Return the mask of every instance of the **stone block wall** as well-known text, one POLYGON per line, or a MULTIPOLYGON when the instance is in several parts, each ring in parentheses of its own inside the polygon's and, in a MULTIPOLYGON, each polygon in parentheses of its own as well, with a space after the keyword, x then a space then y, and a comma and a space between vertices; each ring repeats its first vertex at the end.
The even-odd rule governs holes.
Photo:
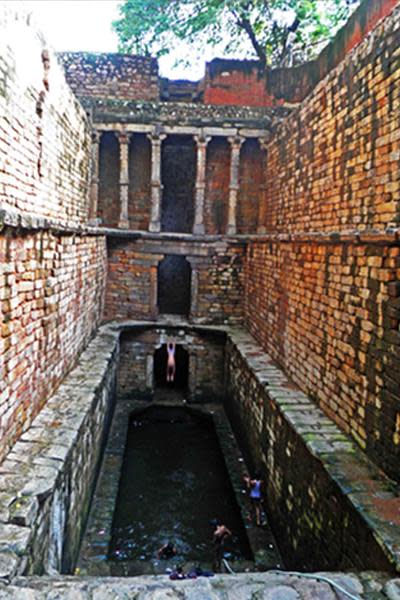
POLYGON ((391 570, 398 568, 398 530, 396 526, 399 501, 396 485, 385 477, 346 436, 289 381, 272 358, 266 355, 249 334, 236 331, 229 336, 226 350, 227 390, 226 408, 249 464, 261 472, 265 487, 265 503, 272 528, 287 568, 302 571, 313 570, 360 569, 391 570), (393 523, 388 529, 387 522, 389 513, 393 523))
POLYGON ((62 52, 57 54, 65 69, 67 80, 72 89, 78 96, 105 97, 112 97, 125 100, 158 100, 160 95, 160 84, 158 74, 158 64, 156 59, 150 57, 130 55, 80 52, 62 52))
POLYGON ((241 322, 243 314, 243 273, 242 266, 245 250, 245 241, 220 241, 216 242, 195 240, 191 241, 173 241, 165 237, 160 239, 155 238, 137 239, 122 236, 109 238, 108 243, 108 275, 104 318, 108 320, 145 319, 155 320, 158 316, 157 299, 157 266, 166 255, 175 255, 184 256, 191 265, 191 302, 190 321, 214 324, 228 322, 241 322))
POLYGON ((270 241, 253 242, 249 245, 246 269, 246 318, 249 329, 273 358, 282 366, 291 378, 307 394, 342 428, 353 436, 375 461, 393 477, 398 478, 398 463, 400 455, 400 383, 398 366, 400 357, 400 246, 390 242, 390 236, 377 242, 365 235, 359 242, 345 237, 337 242, 322 242, 305 236, 283 242, 272 235, 270 241))
POLYGON ((400 6, 388 17, 317 86, 303 104, 297 109, 278 127, 267 148, 266 191, 260 225, 268 232, 323 231, 376 228, 380 229, 400 225, 400 128, 398 118, 400 103, 400 6))
POLYGON ((78 354, 87 344, 99 323, 101 317, 106 269, 105 256, 105 242, 103 237, 67 234, 61 235, 49 231, 23 232, 6 228, 0 236, 0 263, 2 267, 0 278, 1 301, 0 306, 1 329, 0 342, 1 364, 0 393, 0 434, 1 443, 0 460, 12 444, 29 425, 73 365, 78 354))
POLYGON ((85 113, 66 83, 63 70, 58 64, 55 56, 24 12, 16 10, 11 3, 3 3, 0 10, 0 113, 2 117, 0 121, 0 205, 5 208, 38 216, 77 223, 86 221, 88 214, 88 188, 90 145, 88 123, 85 113))

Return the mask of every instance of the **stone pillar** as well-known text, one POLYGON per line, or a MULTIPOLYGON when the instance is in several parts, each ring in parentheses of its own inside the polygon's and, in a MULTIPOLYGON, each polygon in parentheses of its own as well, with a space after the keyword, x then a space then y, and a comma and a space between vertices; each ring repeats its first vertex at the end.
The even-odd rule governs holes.
POLYGON ((150 318, 155 319, 158 317, 158 264, 159 260, 162 260, 162 256, 156 263, 150 267, 150 318))
POLYGON ((101 132, 96 130, 92 132, 91 159, 91 173, 90 194, 89 217, 90 220, 94 220, 97 218, 99 187, 99 166, 100 150, 101 132))
POLYGON ((166 138, 166 134, 150 134, 147 136, 151 143, 151 214, 149 227, 149 231, 154 232, 159 232, 161 228, 161 199, 162 195, 161 172, 161 147, 162 141, 166 138))
MULTIPOLYGON (((267 186, 264 179, 264 185, 263 183, 260 187, 260 192, 258 210, 257 229, 257 233, 261 234, 266 232, 265 221, 266 216, 267 194, 267 186)), ((269 138, 259 138, 259 141, 260 146, 264 152, 264 158, 263 162, 264 172, 264 178, 266 173, 267 163, 267 147, 269 138)))
POLYGON ((118 226, 125 229, 129 228, 128 208, 129 186, 129 164, 128 160, 129 156, 129 144, 130 136, 125 130, 120 132, 116 132, 116 135, 119 141, 120 159, 120 174, 119 178, 120 194, 120 214, 118 226))
POLYGON ((231 147, 230 175, 229 196, 228 214, 227 227, 227 234, 236 234, 237 228, 237 200, 239 188, 239 176, 240 154, 240 150, 243 143, 245 141, 243 137, 238 136, 234 137, 227 137, 231 147))
POLYGON ((211 140, 211 136, 207 136, 195 135, 194 137, 197 147, 197 164, 195 188, 195 213, 193 229, 193 233, 198 234, 202 234, 205 232, 204 221, 204 211, 205 189, 206 185, 205 181, 206 169, 206 154, 208 142, 211 140))
POLYGON ((198 302, 199 294, 198 296, 199 280, 199 268, 203 263, 205 259, 199 257, 187 256, 187 260, 190 264, 191 268, 191 288, 190 307, 189 320, 191 321, 195 320, 198 316, 198 311, 199 309, 198 302))

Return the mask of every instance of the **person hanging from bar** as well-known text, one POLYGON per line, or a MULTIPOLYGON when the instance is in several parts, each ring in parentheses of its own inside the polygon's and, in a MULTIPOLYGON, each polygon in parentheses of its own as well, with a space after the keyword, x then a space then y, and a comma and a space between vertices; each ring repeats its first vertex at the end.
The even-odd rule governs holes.
POLYGON ((175 342, 167 342, 167 355, 168 353, 167 362, 167 368, 166 379, 168 383, 173 383, 175 378, 176 367, 176 363, 175 356, 176 346, 175 342))

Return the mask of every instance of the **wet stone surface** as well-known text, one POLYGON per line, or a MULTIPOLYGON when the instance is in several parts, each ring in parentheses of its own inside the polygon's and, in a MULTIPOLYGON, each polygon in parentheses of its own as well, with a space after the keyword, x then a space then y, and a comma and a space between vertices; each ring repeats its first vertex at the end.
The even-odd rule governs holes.
POLYGON ((11 585, 0 584, 0 599, 15 600, 54 600, 70 598, 76 600, 117 600, 121 599, 150 600, 320 600, 344 600, 350 597, 325 580, 331 580, 359 600, 397 600, 399 591, 399 579, 388 581, 382 574, 369 572, 356 575, 340 573, 325 573, 307 574, 303 577, 284 573, 271 572, 228 575, 218 575, 208 578, 199 578, 194 580, 172 581, 166 576, 151 576, 131 578, 64 577, 56 578, 43 577, 15 578, 11 585))

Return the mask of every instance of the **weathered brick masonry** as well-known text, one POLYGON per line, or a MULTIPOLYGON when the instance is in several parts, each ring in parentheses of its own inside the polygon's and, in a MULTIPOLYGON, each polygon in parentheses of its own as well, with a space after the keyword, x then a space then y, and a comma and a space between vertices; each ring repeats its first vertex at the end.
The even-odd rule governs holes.
POLYGON ((0 460, 17 438, 26 429, 68 372, 96 329, 101 318, 106 268, 105 238, 87 234, 84 228, 88 215, 89 151, 90 147, 89 126, 85 113, 70 90, 54 55, 46 47, 43 39, 30 24, 26 15, 14 12, 11 6, 5 5, 0 12, 1 39, 0 66, 0 152, 0 202, 2 210, 0 217, 0 310, 1 324, 0 347, 0 460), (24 39, 24 52, 21 51, 20 40, 24 39))
POLYGON ((141 319, 156 319, 158 315, 157 298, 157 267, 166 255, 184 255, 192 267, 191 290, 191 304, 190 317, 194 322, 215 323, 232 322, 241 323, 243 316, 243 260, 245 252, 245 243, 240 241, 217 241, 205 243, 200 239, 188 241, 161 239, 132 239, 120 237, 112 237, 108 243, 108 275, 104 318, 108 320, 141 319))
POLYGON ((118 55, 117 59, 106 54, 82 52, 64 52, 58 54, 65 69, 67 80, 73 91, 80 95, 89 95, 93 97, 112 97, 127 100, 158 100, 160 95, 159 87, 158 66, 157 60, 150 57, 123 55, 118 55))
POLYGON ((2 32, 0 44, 0 153, 0 206, 32 215, 60 220, 67 220, 71 224, 85 221, 87 217, 87 194, 89 179, 89 167, 90 145, 89 126, 84 111, 68 87, 63 73, 54 54, 48 50, 41 35, 27 23, 28 17, 22 13, 17 14, 7 4, 0 14, 0 25, 2 32), (23 50, 19 43, 24 40, 23 50))
POLYGON ((302 105, 278 129, 268 144, 264 214, 261 230, 271 232, 267 239, 249 243, 246 267, 246 315, 249 329, 298 384, 393 477, 397 478, 400 442, 400 382, 398 377, 400 352, 399 311, 400 253, 397 233, 383 233, 386 228, 400 225, 400 130, 398 117, 400 92, 399 7, 393 13, 320 84, 302 105))
POLYGON ((348 229, 386 228, 400 224, 400 172, 398 168, 400 156, 400 133, 398 117, 400 105, 400 36, 398 8, 333 71, 319 84, 305 102, 288 117, 277 130, 267 148, 266 195, 264 215, 260 223, 266 232, 332 231, 348 229))

